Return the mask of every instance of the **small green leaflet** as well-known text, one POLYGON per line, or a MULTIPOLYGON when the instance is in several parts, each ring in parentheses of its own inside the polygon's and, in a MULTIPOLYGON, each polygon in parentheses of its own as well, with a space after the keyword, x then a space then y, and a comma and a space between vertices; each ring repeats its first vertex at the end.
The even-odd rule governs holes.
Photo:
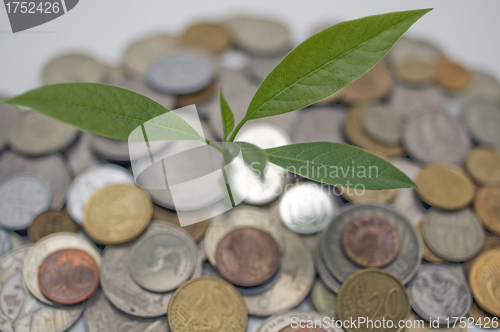
POLYGON ((232 111, 223 94, 222 89, 220 89, 220 104, 222 120, 223 128, 223 140, 226 140, 229 135, 234 128, 234 116, 232 111))
POLYGON ((288 171, 318 182, 338 187, 353 188, 357 185, 364 185, 356 189, 376 190, 417 187, 412 180, 391 164, 383 159, 356 147, 338 143, 325 142, 293 144, 264 150, 269 161, 284 168, 288 171))
POLYGON ((252 144, 245 142, 234 142, 241 150, 243 158, 246 164, 258 175, 263 178, 264 176, 264 172, 266 165, 267 161, 267 157, 265 152, 256 146, 252 144))

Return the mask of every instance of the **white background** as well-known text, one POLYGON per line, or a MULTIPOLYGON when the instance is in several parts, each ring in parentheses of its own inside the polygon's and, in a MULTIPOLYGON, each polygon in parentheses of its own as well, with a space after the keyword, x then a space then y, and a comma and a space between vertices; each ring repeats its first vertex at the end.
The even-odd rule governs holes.
POLYGON ((40 74, 44 64, 51 58, 63 52, 80 51, 91 54, 112 65, 118 65, 125 47, 134 39, 159 31, 179 33, 191 23, 198 20, 223 19, 232 14, 257 14, 279 19, 289 26, 297 43, 318 23, 358 18, 369 15, 393 11, 434 7, 435 9, 420 20, 409 30, 408 35, 425 38, 438 44, 448 56, 471 68, 479 68, 490 72, 500 78, 500 0, 443 0, 437 1, 415 0, 217 0, 81 0, 79 4, 71 11, 55 20, 23 32, 12 34, 5 8, 0 8, 0 94, 20 93, 40 85, 40 74))

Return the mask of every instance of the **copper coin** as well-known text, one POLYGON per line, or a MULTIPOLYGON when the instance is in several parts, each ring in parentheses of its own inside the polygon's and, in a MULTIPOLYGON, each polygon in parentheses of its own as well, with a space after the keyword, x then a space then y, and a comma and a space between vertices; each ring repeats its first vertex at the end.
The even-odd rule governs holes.
POLYGON ((230 46, 231 38, 229 33, 223 25, 209 22, 201 22, 203 23, 198 23, 191 26, 181 35, 181 40, 185 45, 190 47, 199 48, 212 53, 218 53, 223 51, 230 46))
POLYGON ((209 86, 202 90, 194 93, 182 95, 177 96, 176 104, 178 108, 190 105, 195 104, 201 103, 208 100, 214 95, 216 91, 218 86, 218 82, 214 80, 209 86))
POLYGON ((471 82, 472 78, 471 73, 467 69, 460 65, 445 58, 440 58, 436 63, 436 77, 437 81, 442 88, 448 91, 453 92, 462 90, 468 87, 471 82))
POLYGON ((69 214, 65 211, 54 210, 50 210, 41 213, 35 218, 30 226, 27 230, 28 236, 31 242, 35 243, 42 238, 48 235, 61 232, 70 232, 75 233, 78 231, 78 227, 76 223, 70 218, 69 214))
POLYGON ((281 261, 281 254, 278 245, 272 236, 261 230, 253 228, 241 228, 233 231, 225 236, 221 241, 218 246, 216 254, 217 269, 222 277, 236 285, 246 287, 250 287, 260 285, 269 280, 278 271, 281 261))
POLYGON ((38 271, 38 280, 41 292, 50 300, 63 305, 71 305, 79 303, 90 297, 97 289, 99 282, 99 267, 90 255, 83 251, 75 249, 65 249, 53 253, 46 258, 42 263, 38 271))
POLYGON ((464 262, 464 268, 467 274, 469 274, 472 268, 472 266, 476 259, 478 257, 482 254, 490 250, 500 248, 500 236, 499 236, 490 235, 485 237, 483 246, 482 250, 476 257, 464 262))
POLYGON ((385 63, 381 61, 378 63, 362 77, 342 89, 341 95, 344 101, 350 104, 362 104, 382 98, 389 94, 392 88, 393 81, 392 80, 391 74, 385 63))
POLYGON ((500 187, 484 187, 478 190, 474 203, 474 208, 479 218, 488 230, 495 234, 500 235, 500 187))
POLYGON ((279 331, 280 332, 325 332, 327 331, 321 328, 294 328, 290 326, 284 328, 279 331))
POLYGON ((342 234, 342 245, 344 252, 349 259, 356 264, 363 267, 382 267, 388 265, 397 257, 400 247, 400 240, 397 230, 386 220, 380 217, 372 215, 363 215, 351 220, 345 227, 342 234))

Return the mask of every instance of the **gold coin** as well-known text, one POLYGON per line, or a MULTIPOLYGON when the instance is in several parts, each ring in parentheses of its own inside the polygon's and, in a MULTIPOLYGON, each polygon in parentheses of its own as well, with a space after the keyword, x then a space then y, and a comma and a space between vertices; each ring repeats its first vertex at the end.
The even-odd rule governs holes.
POLYGON ((184 45, 201 49, 209 52, 216 53, 222 52, 230 46, 230 35, 226 28, 222 25, 214 23, 205 22, 203 23, 198 23, 191 26, 181 35, 181 40, 184 45))
POLYGON ((404 82, 413 85, 419 86, 428 84, 432 83, 435 79, 436 73, 433 63, 423 61, 415 60, 408 60, 396 64, 394 68, 396 75, 404 82))
POLYGON ((69 215, 66 211, 52 210, 47 211, 43 212, 36 216, 32 223, 27 230, 28 236, 31 242, 35 243, 42 238, 46 236, 54 233, 63 232, 70 232, 75 233, 78 231, 78 227, 76 223, 71 219, 69 215))
POLYGON ((181 285, 172 296, 168 306, 168 320, 170 328, 172 332, 187 332, 220 331, 243 332, 246 330, 248 319, 247 307, 240 293, 236 290, 234 286, 220 278, 212 277, 199 277, 188 281, 181 285))
POLYGON ((362 107, 354 107, 347 114, 344 121, 344 129, 346 137, 350 143, 364 149, 368 150, 372 153, 392 157, 402 156, 405 152, 403 146, 389 146, 381 144, 371 139, 363 130, 361 118, 362 107))
POLYGON ((348 103, 353 104, 360 104, 381 99, 390 93, 393 84, 391 74, 386 64, 382 60, 363 76, 342 89, 343 90, 341 94, 343 100, 348 103))
MULTIPOLYGON (((386 320, 386 328, 376 326, 377 331, 383 331, 400 332, 403 328, 398 326, 399 321, 407 318, 410 313, 410 304, 409 297, 403 284, 393 275, 387 271, 376 269, 364 269, 355 273, 345 280, 340 289, 337 298, 337 313, 340 320, 359 321, 360 318, 364 318, 374 321, 386 320), (389 328, 388 321, 392 321, 394 328, 389 328)), ((356 332, 373 331, 373 327, 365 323, 366 324, 358 324, 357 329, 350 326, 343 326, 347 332, 356 332)))
POLYGON ((405 326, 409 326, 405 330, 405 332, 467 332, 467 327, 462 324, 457 323, 454 327, 450 323, 451 328, 443 327, 430 327, 429 323, 425 322, 419 317, 412 313, 406 320, 405 326))
POLYGON ((476 260, 473 265, 469 276, 469 280, 474 298, 479 305, 480 306, 489 313, 495 316, 500 316, 500 249, 494 249, 481 254, 476 260))
POLYGON ((463 266, 467 275, 469 275, 472 267, 478 256, 479 257, 482 253, 495 249, 500 248, 500 236, 488 235, 486 235, 484 240, 484 244, 481 252, 475 257, 467 261, 465 261, 463 266))
POLYGON ((485 187, 478 190, 474 203, 474 208, 479 218, 488 230, 500 236, 500 187, 485 187))
POLYGON ((474 303, 473 302, 468 312, 468 316, 473 319, 475 323, 479 323, 482 325, 479 327, 488 329, 490 328, 498 328, 498 323, 497 321, 496 327, 494 327, 492 319, 496 317, 489 314, 480 308, 474 303))
POLYGON ((472 149, 467 156, 465 164, 466 169, 475 181, 477 183, 481 185, 496 185, 500 184, 500 153, 488 148, 479 146, 472 149))
POLYGON ((87 202, 84 208, 83 215, 83 228, 92 239, 99 243, 108 245, 125 243, 134 239, 140 235, 147 227, 151 221, 153 210, 151 199, 147 193, 135 185, 125 184, 113 184, 105 187, 94 193, 87 202))
POLYGON ((444 58, 436 60, 436 78, 439 85, 446 90, 450 92, 460 91, 468 87, 471 82, 472 78, 471 73, 464 67, 456 63, 444 58))
MULTIPOLYGON (((165 221, 180 227, 180 223, 177 215, 175 212, 171 212, 158 206, 154 205, 153 211, 153 215, 152 219, 155 220, 165 221)), ((204 235, 210 223, 210 219, 208 219, 203 221, 190 225, 183 227, 182 228, 189 233, 189 234, 195 241, 199 241, 204 235)))
POLYGON ((453 165, 435 164, 423 168, 416 179, 416 183, 418 187, 417 191, 420 198, 428 204, 434 207, 445 210, 457 210, 465 207, 470 204, 474 197, 475 189, 474 185, 468 176, 460 167, 453 165))
POLYGON ((440 257, 433 252, 428 246, 425 241, 423 234, 423 220, 420 220, 417 225, 416 228, 417 228, 422 245, 422 255, 423 259, 429 262, 434 263, 444 264, 448 263, 448 261, 440 257))
POLYGON ((390 190, 368 190, 348 188, 341 188, 342 196, 347 200, 354 203, 378 202, 385 203, 389 203, 393 202, 397 194, 397 190, 394 189, 390 190))

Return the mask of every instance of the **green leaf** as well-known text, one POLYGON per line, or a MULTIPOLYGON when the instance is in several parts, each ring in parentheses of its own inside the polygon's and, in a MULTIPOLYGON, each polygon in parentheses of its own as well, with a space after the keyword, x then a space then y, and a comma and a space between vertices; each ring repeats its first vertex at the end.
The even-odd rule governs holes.
POLYGON ((256 119, 287 113, 307 106, 332 94, 359 78, 380 61, 407 29, 420 18, 432 9, 422 9, 371 16, 351 21, 339 23, 316 34, 306 40, 289 53, 270 73, 261 84, 250 104, 243 122, 247 120, 256 119))
POLYGON ((243 159, 248 166, 259 176, 262 178, 264 177, 264 172, 266 165, 267 161, 267 157, 265 152, 261 149, 254 145, 246 142, 234 142, 241 150, 243 159))
POLYGON ((148 140, 203 140, 194 129, 181 118, 173 112, 149 98, 137 93, 121 88, 109 85, 90 83, 70 83, 50 85, 29 91, 24 94, 2 101, 7 104, 26 107, 39 112, 85 131, 105 137, 122 140, 128 140, 130 134, 141 125, 146 124, 148 135, 148 140))
POLYGON ((221 87, 220 92, 220 105, 222 118, 223 130, 223 140, 226 140, 229 135, 234 128, 234 116, 232 111, 224 96, 221 87))
POLYGON ((356 147, 339 143, 325 142, 313 142, 311 143, 301 143, 278 147, 264 150, 269 161, 284 168, 288 171, 313 180, 338 187, 354 188, 358 185, 357 189, 376 190, 417 187, 406 175, 391 164, 383 159, 356 147))

